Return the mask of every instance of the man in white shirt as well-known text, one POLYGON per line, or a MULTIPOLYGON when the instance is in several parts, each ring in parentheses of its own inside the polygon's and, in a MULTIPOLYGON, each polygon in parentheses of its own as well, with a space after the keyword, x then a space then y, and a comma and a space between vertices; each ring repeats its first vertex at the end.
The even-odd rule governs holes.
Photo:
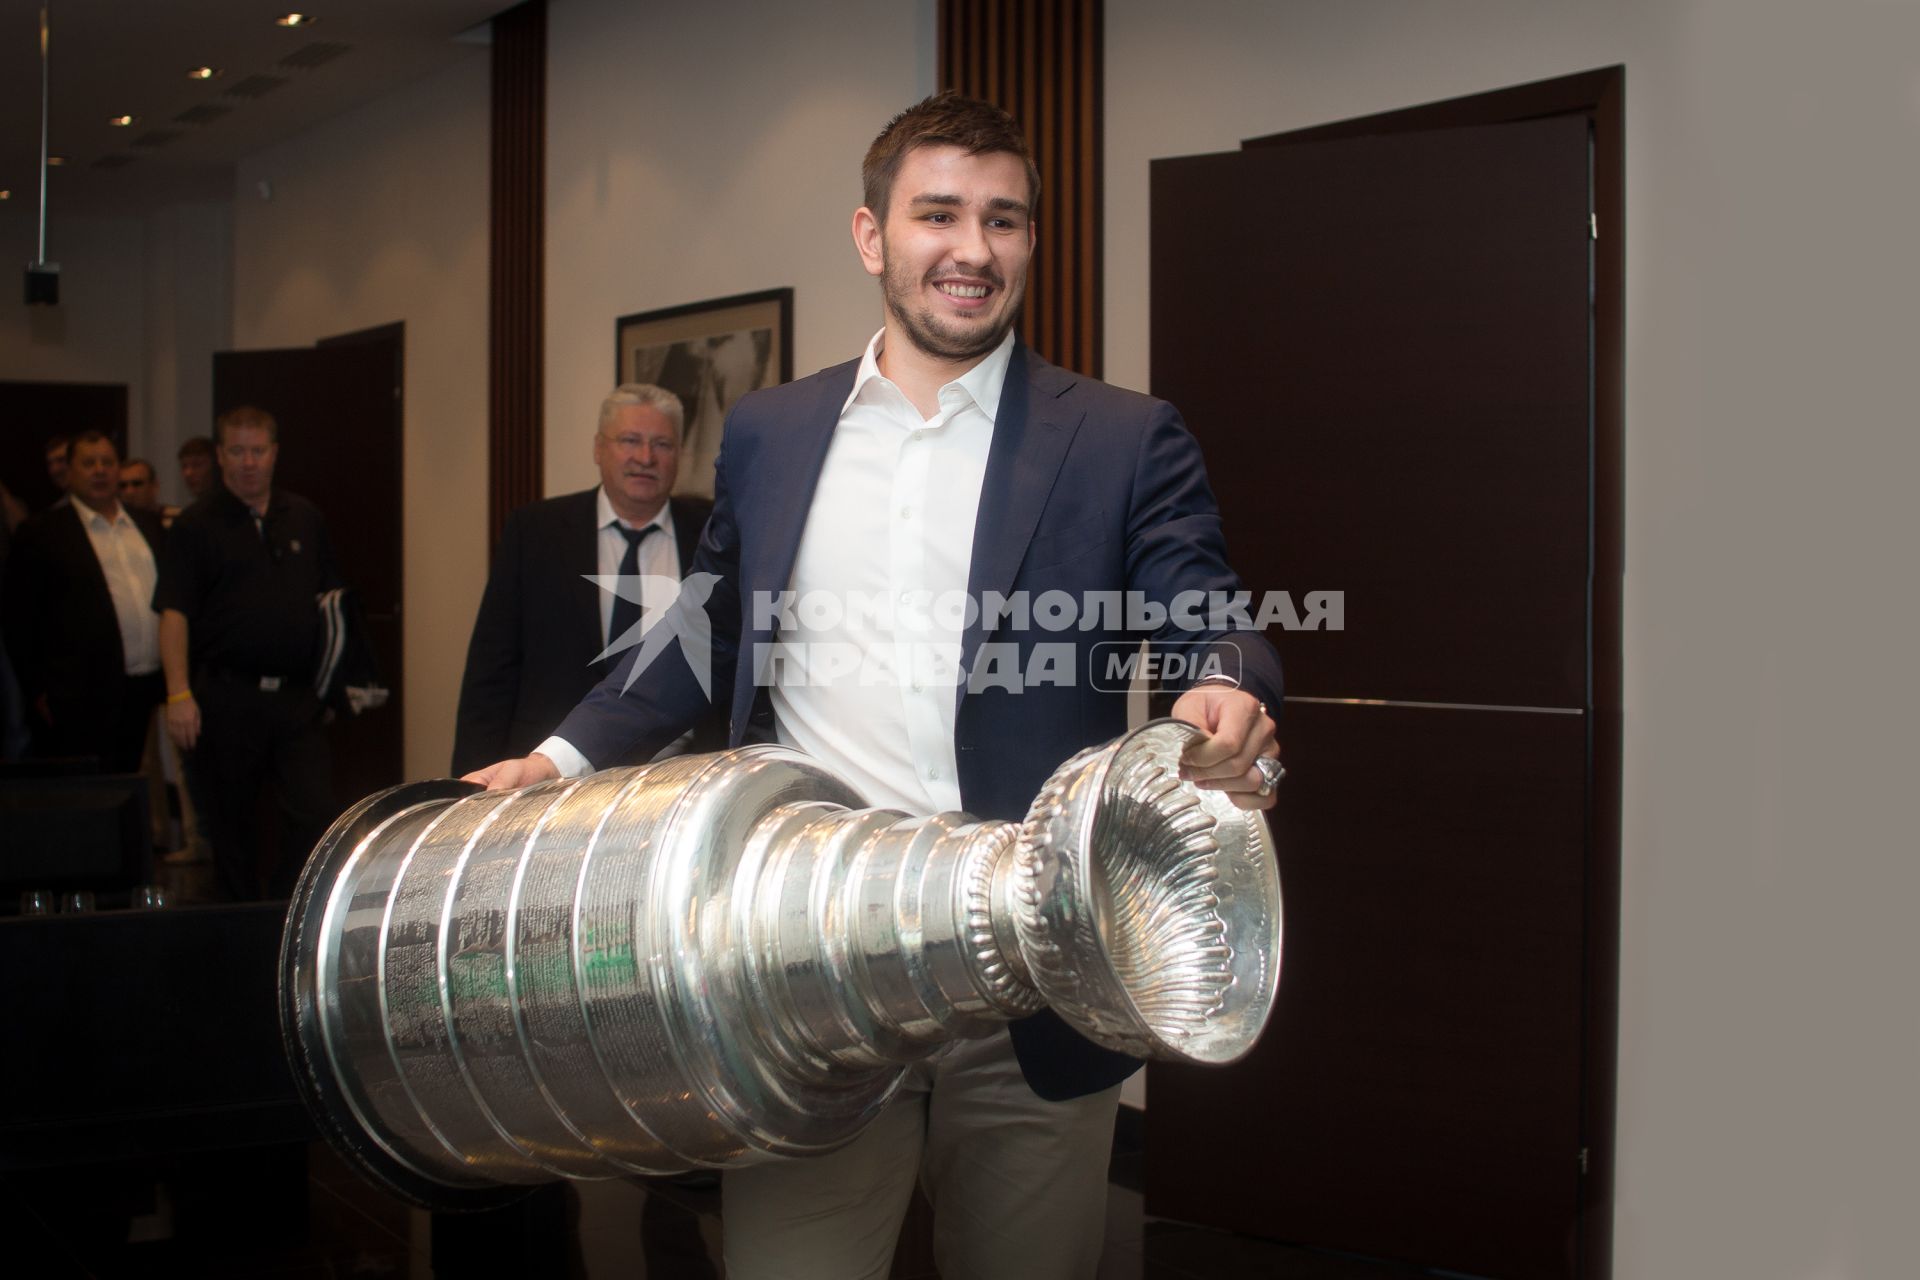
POLYGON ((22 526, 7 566, 4 607, 6 642, 28 706, 38 755, 95 758, 106 772, 138 771, 151 717, 164 694, 157 635, 158 619, 151 607, 162 531, 157 515, 122 505, 118 498, 119 456, 111 437, 87 430, 69 442, 65 474, 70 502, 41 513, 22 526))
POLYGON ((602 482, 594 489, 536 502, 514 512, 506 521, 472 633, 461 690, 452 765, 456 774, 532 749, 611 667, 600 655, 639 624, 643 631, 673 602, 667 588, 687 570, 712 504, 700 498, 670 497, 678 476, 684 412, 677 395, 655 385, 634 383, 617 387, 602 403, 592 451, 602 482), (598 587, 591 578, 631 580, 626 596, 598 587))
MULTIPOLYGON (((713 639, 711 700, 731 708, 731 741, 776 739, 812 754, 875 803, 919 814, 958 809, 986 818, 1021 818, 1050 771, 1078 750, 1125 730, 1125 691, 1094 686, 1094 656, 1104 645, 1195 644, 1228 678, 1186 690, 1173 714, 1208 731, 1182 762, 1187 775, 1250 809, 1272 804, 1280 682, 1277 656, 1257 633, 1167 622, 1176 594, 1237 591, 1197 447, 1170 406, 1051 367, 1013 336, 1031 258, 1039 181, 1017 124, 991 105, 940 94, 895 118, 868 151, 852 234, 864 268, 881 281, 885 324, 859 360, 744 398, 731 414, 717 465, 716 504, 693 569, 716 576, 706 609, 713 639), (995 598, 1026 601, 1017 621, 979 608, 995 598), (1129 622, 1123 602, 1130 593, 1158 623, 1129 622), (1062 601, 1078 620, 1041 615, 1062 601)), ((723 1216, 729 1277, 884 1277, 916 1177, 934 1202, 936 1259, 946 1279, 1092 1277, 1104 1242, 1105 1172, 1120 1081, 1139 1064, 1088 1043, 1048 1011, 914 1067, 898 1098, 853 1144, 820 1159, 727 1171, 723 1216)), ((664 740, 709 699, 692 662, 669 649, 643 670, 617 669, 532 754, 471 775, 494 788, 580 774, 664 740)))

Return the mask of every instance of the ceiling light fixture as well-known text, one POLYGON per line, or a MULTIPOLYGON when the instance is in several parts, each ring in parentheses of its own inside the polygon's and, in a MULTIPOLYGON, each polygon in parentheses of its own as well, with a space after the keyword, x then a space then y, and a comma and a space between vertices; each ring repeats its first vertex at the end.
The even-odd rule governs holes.
POLYGON ((66 164, 66 157, 59 155, 48 155, 46 162, 49 167, 58 167, 66 164))
POLYGON ((222 70, 209 66, 201 66, 190 70, 187 74, 190 79, 200 81, 210 80, 220 75, 222 70))
POLYGON ((275 20, 278 25, 285 27, 299 27, 312 25, 317 19, 313 15, 296 12, 283 15, 275 20))
POLYGON ((0 201, 10 200, 11 196, 11 192, 10 189, 0 189, 0 201))
POLYGON ((132 125, 135 121, 136 117, 129 114, 117 115, 119 116, 110 117, 108 123, 115 127, 126 127, 132 125))

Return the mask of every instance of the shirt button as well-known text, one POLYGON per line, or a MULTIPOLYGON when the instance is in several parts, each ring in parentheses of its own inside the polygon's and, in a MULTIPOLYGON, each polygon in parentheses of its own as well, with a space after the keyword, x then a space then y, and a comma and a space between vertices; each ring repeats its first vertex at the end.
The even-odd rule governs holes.
POLYGON ((909 506, 903 506, 900 510, 900 515, 902 519, 912 519, 913 509, 909 506))
POLYGON ((929 768, 927 771, 927 776, 929 780, 936 781, 940 780, 940 770, 937 768, 929 768))

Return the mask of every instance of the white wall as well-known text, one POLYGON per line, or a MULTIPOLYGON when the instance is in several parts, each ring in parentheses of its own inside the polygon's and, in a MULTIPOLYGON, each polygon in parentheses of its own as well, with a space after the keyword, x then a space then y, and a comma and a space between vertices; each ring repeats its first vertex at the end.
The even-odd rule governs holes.
POLYGON ((1617 1276, 1867 1279, 1911 1272, 1913 1206, 1920 1203, 1920 1024, 1912 989, 1920 955, 1908 917, 1920 891, 1911 806, 1920 705, 1912 668, 1920 442, 1912 388, 1920 266, 1909 227, 1920 204, 1920 6, 1893 0, 1794 5, 1778 0, 1637 0, 1607 5, 1527 0, 1351 0, 1344 4, 1107 1, 1107 349, 1110 380, 1147 387, 1147 160, 1235 148, 1241 138, 1624 62, 1627 68, 1628 308, 1625 842, 1616 1271, 1617 1276))
POLYGON ((184 503, 188 497, 177 466, 178 445, 188 437, 211 434, 213 412, 211 355, 232 346, 232 211, 230 203, 170 206, 144 220, 144 287, 143 380, 135 392, 141 401, 144 429, 131 433, 129 455, 147 457, 155 465, 167 501, 184 503))
MULTIPOLYGON (((409 777, 441 776, 447 768, 466 646, 486 571, 489 62, 483 49, 451 68, 246 159, 238 167, 234 204, 233 346, 245 349, 310 345, 323 337, 400 321, 405 323, 403 490, 405 767, 409 777), (261 182, 271 184, 272 199, 261 198, 261 182)), ((327 512, 336 523, 351 512, 327 512)))
MULTIPOLYGON (((228 344, 230 225, 225 205, 174 205, 137 217, 67 216, 54 209, 49 221, 48 258, 61 266, 60 303, 55 307, 26 307, 10 302, 0 306, 0 380, 121 383, 128 385, 128 452, 155 462, 167 501, 185 498, 174 458, 180 439, 206 432, 210 423, 211 355, 228 344)), ((18 194, 0 214, 0 263, 7 263, 8 290, 18 290, 21 270, 37 254, 37 201, 18 194)))
POLYGON ((21 305, 24 267, 36 258, 38 238, 37 196, 24 200, 19 190, 0 212, 0 380, 129 384, 129 437, 139 441, 145 420, 140 384, 144 370, 143 316, 144 288, 143 222, 135 217, 60 217, 50 220, 46 258, 60 265, 60 304, 54 307, 21 305))
POLYGON ((546 374, 546 488, 555 495, 597 483, 589 451, 599 403, 614 382, 613 327, 620 315, 781 286, 794 287, 794 372, 799 376, 856 355, 881 322, 877 285, 860 269, 850 237, 851 212, 860 205, 860 157, 888 118, 934 89, 934 7, 930 0, 850 0, 829 9, 764 0, 708 6, 639 6, 614 0, 563 0, 549 10, 546 374))

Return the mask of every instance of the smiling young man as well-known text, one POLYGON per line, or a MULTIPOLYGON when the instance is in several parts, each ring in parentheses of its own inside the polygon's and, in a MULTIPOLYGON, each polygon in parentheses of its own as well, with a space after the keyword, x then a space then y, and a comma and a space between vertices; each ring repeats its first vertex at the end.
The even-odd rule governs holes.
MULTIPOLYGON (((1125 689, 1095 687, 1095 647, 1137 648, 1141 639, 1205 645, 1236 677, 1186 690, 1173 713, 1208 732, 1183 761, 1188 774, 1250 809, 1270 806, 1280 672, 1273 650, 1254 632, 1131 630, 1125 619, 1086 611, 1122 591, 1162 608, 1180 591, 1237 591, 1197 447, 1171 406, 1050 366, 1014 336, 1033 253, 1038 177, 1016 123, 991 105, 940 94, 900 114, 868 149, 852 237, 864 268, 880 280, 884 323, 859 359, 742 399, 730 416, 717 465, 716 505, 693 568, 719 579, 706 605, 713 633, 714 701, 729 708, 732 742, 775 740, 808 752, 873 803, 921 815, 953 810, 1018 820, 1060 762, 1126 729, 1125 689), (1086 625, 1050 630, 1037 622, 927 606, 940 601, 1049 596, 1077 601, 1086 625), (898 601, 903 609, 767 607, 784 593, 803 602, 898 601), (892 668, 868 660, 906 650, 929 660, 892 668), (1066 651, 1065 670, 1031 661, 1045 646, 1066 651)), ((894 1102, 849 1146, 821 1158, 728 1171, 723 1184, 725 1253, 729 1277, 885 1277, 916 1179, 934 1202, 936 1259, 946 1279, 1092 1277, 1103 1243, 1106 1168, 1119 1085, 1139 1064, 1084 1041, 1048 1011, 915 1065, 894 1102)), ((673 736, 705 705, 707 694, 677 649, 635 674, 623 663, 532 754, 471 775, 494 788, 581 773, 673 736)))

